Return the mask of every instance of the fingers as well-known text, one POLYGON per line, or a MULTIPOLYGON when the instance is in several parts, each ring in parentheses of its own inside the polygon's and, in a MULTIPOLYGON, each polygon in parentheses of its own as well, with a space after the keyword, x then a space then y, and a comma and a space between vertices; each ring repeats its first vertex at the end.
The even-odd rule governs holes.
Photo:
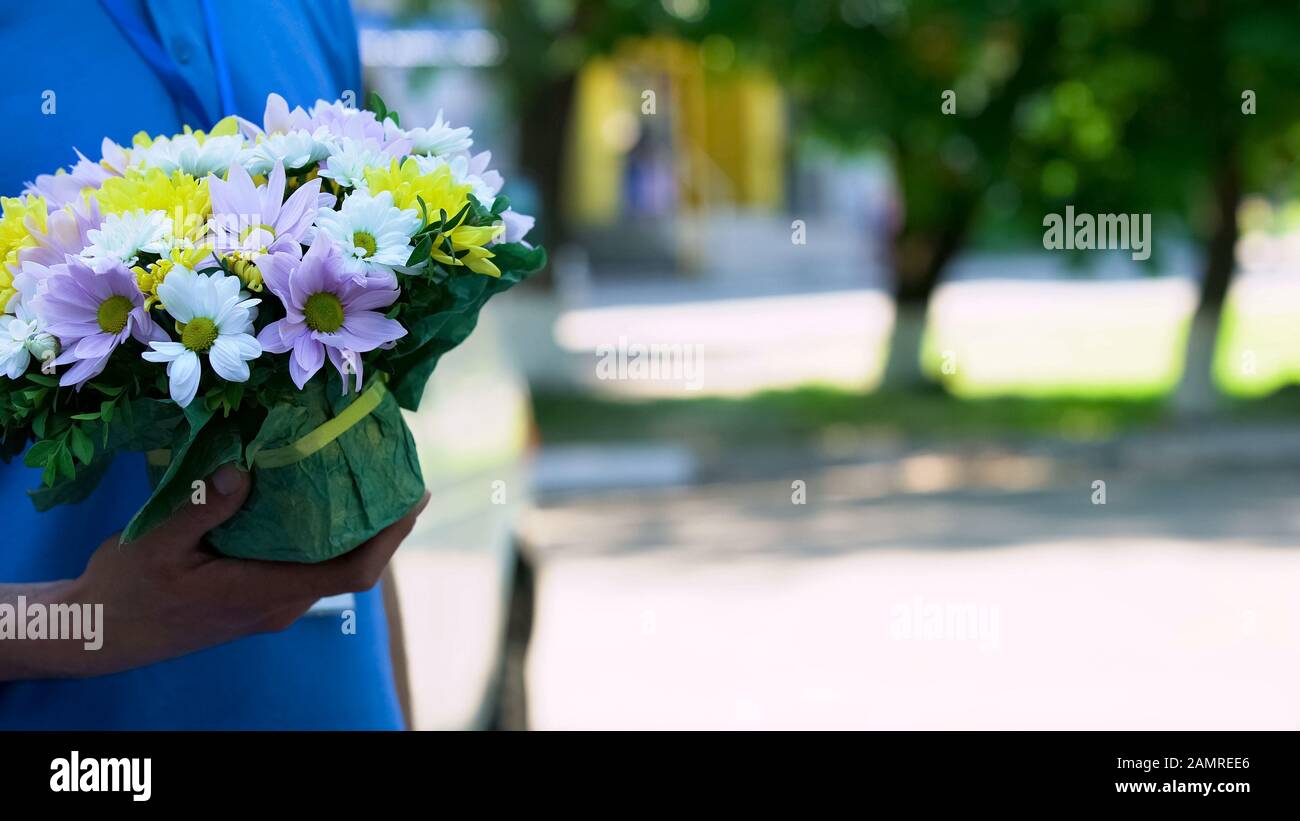
POLYGON ((206 480, 201 493, 196 489, 195 495, 169 519, 140 540, 166 546, 169 550, 179 547, 197 547, 207 532, 225 521, 237 512, 247 497, 251 487, 248 474, 238 470, 231 463, 222 466, 206 480))

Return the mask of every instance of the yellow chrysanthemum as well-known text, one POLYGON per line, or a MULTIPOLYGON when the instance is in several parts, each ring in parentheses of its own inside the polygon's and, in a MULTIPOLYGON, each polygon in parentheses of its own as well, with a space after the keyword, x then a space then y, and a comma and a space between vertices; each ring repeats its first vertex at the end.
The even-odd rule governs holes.
MULTIPOLYGON (((422 199, 429 219, 437 220, 444 211, 449 219, 457 215, 466 204, 472 187, 455 181, 448 166, 442 165, 428 173, 422 173, 414 159, 408 158, 404 161, 393 160, 388 168, 369 169, 366 173, 367 184, 371 195, 389 190, 397 207, 419 212, 422 199)), ((500 271, 490 260, 494 255, 484 247, 504 231, 504 225, 475 227, 460 224, 448 231, 437 233, 433 238, 432 259, 447 265, 463 265, 476 272, 491 276, 500 276, 500 271), (446 252, 447 240, 453 250, 453 255, 446 252)))
POLYGON ((0 266, 0 311, 4 310, 16 292, 13 286, 13 278, 19 268, 18 251, 36 244, 32 234, 33 229, 44 233, 46 227, 47 205, 43 197, 29 195, 15 198, 0 197, 0 266))
POLYGON ((387 190, 392 194, 395 206, 403 209, 420 210, 419 199, 423 199, 431 218, 436 218, 440 209, 445 210, 449 216, 455 214, 464 206, 472 189, 470 185, 457 183, 446 165, 440 166, 430 173, 422 173, 414 158, 408 158, 404 161, 392 160, 389 167, 368 169, 366 175, 369 190, 373 195, 387 190))
POLYGON ((103 213, 121 213, 138 209, 148 211, 161 210, 173 220, 174 230, 177 236, 196 240, 202 237, 211 208, 208 187, 206 179, 198 179, 179 171, 169 175, 160 169, 131 169, 124 176, 109 178, 97 191, 89 192, 85 196, 96 198, 103 213))
POLYGON ((440 233, 434 237, 431 253, 433 259, 446 265, 464 265, 474 272, 499 278, 501 272, 490 260, 494 255, 483 246, 495 239, 504 231, 504 225, 476 227, 460 225, 446 234, 440 233), (450 240, 455 256, 446 254, 443 244, 444 237, 450 240))
POLYGON ((211 245, 193 247, 173 249, 168 257, 162 258, 146 266, 135 266, 131 269, 136 276, 138 286, 146 298, 146 309, 162 303, 156 290, 165 280, 168 273, 178 266, 194 270, 206 259, 212 255, 213 249, 211 245))

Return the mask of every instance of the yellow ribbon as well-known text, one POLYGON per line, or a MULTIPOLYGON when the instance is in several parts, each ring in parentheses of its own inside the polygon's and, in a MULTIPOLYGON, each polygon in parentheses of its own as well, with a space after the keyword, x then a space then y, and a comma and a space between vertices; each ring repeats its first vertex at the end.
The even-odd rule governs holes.
MULTIPOLYGON (((371 413, 380 403, 387 392, 383 380, 376 381, 344 410, 291 444, 273 449, 259 451, 254 458, 254 466, 261 468, 276 468, 296 463, 314 454, 336 439, 371 413)), ((164 467, 170 463, 171 451, 166 449, 149 451, 146 456, 148 462, 153 466, 164 467)))

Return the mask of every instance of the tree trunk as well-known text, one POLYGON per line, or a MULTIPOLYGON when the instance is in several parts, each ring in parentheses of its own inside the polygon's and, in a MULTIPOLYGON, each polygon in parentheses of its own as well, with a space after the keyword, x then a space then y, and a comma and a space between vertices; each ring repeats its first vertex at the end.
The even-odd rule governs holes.
MULTIPOLYGON (((563 194, 566 142, 576 89, 576 75, 566 74, 541 83, 531 95, 521 123, 519 156, 521 168, 538 188, 539 204, 536 227, 529 238, 535 244, 544 244, 554 253, 567 239, 563 202, 563 194)), ((545 287, 554 286, 549 263, 547 268, 532 278, 545 287)))
POLYGON ((1207 246, 1199 309, 1193 319, 1190 330, 1183 377, 1175 395, 1174 404, 1180 415, 1193 417, 1212 413, 1219 398, 1212 377, 1214 353, 1217 342, 1222 308, 1235 266, 1235 250, 1238 238, 1237 210, 1242 185, 1239 170, 1230 152, 1225 152, 1215 179, 1213 208, 1215 221, 1207 246))
POLYGON ((924 233, 904 229, 898 236, 892 249, 897 307, 895 328, 892 337, 884 378, 887 385, 908 390, 923 381, 920 364, 926 310, 931 295, 948 264, 960 249, 973 218, 973 207, 968 200, 962 198, 955 201, 944 222, 937 231, 924 233))
POLYGON ((1214 190, 1214 212, 1216 221, 1208 244, 1201 293, 1201 310, 1216 311, 1221 305, 1226 295, 1235 264, 1235 250, 1238 238, 1237 208, 1241 195, 1241 178, 1235 160, 1229 157, 1222 164, 1216 176, 1214 190))
POLYGON ((894 244, 894 267, 896 278, 896 296, 899 302, 914 303, 924 307, 947 265, 962 246, 971 220, 971 209, 962 204, 954 207, 938 230, 931 233, 910 232, 905 227, 894 244))

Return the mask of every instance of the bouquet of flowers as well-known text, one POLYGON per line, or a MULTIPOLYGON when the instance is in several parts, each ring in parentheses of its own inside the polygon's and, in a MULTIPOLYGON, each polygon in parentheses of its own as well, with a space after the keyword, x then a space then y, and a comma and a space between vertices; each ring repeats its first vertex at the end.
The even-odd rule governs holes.
POLYGON ((511 209, 488 152, 471 153, 472 131, 442 121, 409 130, 373 95, 370 111, 320 100, 307 112, 272 94, 261 125, 230 116, 208 130, 156 137, 138 133, 128 148, 105 139, 98 163, 80 154, 74 167, 38 177, 18 198, 0 198, 0 455, 43 469, 43 482, 30 494, 39 510, 81 500, 93 490, 119 451, 146 451, 155 490, 122 535, 128 543, 204 493, 203 479, 224 463, 252 471, 252 491, 243 509, 208 538, 220 553, 247 558, 315 562, 345 553, 402 516, 422 495, 425 481, 401 409, 415 410, 439 358, 469 335, 485 302, 543 265, 545 252, 523 241, 534 220, 511 209))

